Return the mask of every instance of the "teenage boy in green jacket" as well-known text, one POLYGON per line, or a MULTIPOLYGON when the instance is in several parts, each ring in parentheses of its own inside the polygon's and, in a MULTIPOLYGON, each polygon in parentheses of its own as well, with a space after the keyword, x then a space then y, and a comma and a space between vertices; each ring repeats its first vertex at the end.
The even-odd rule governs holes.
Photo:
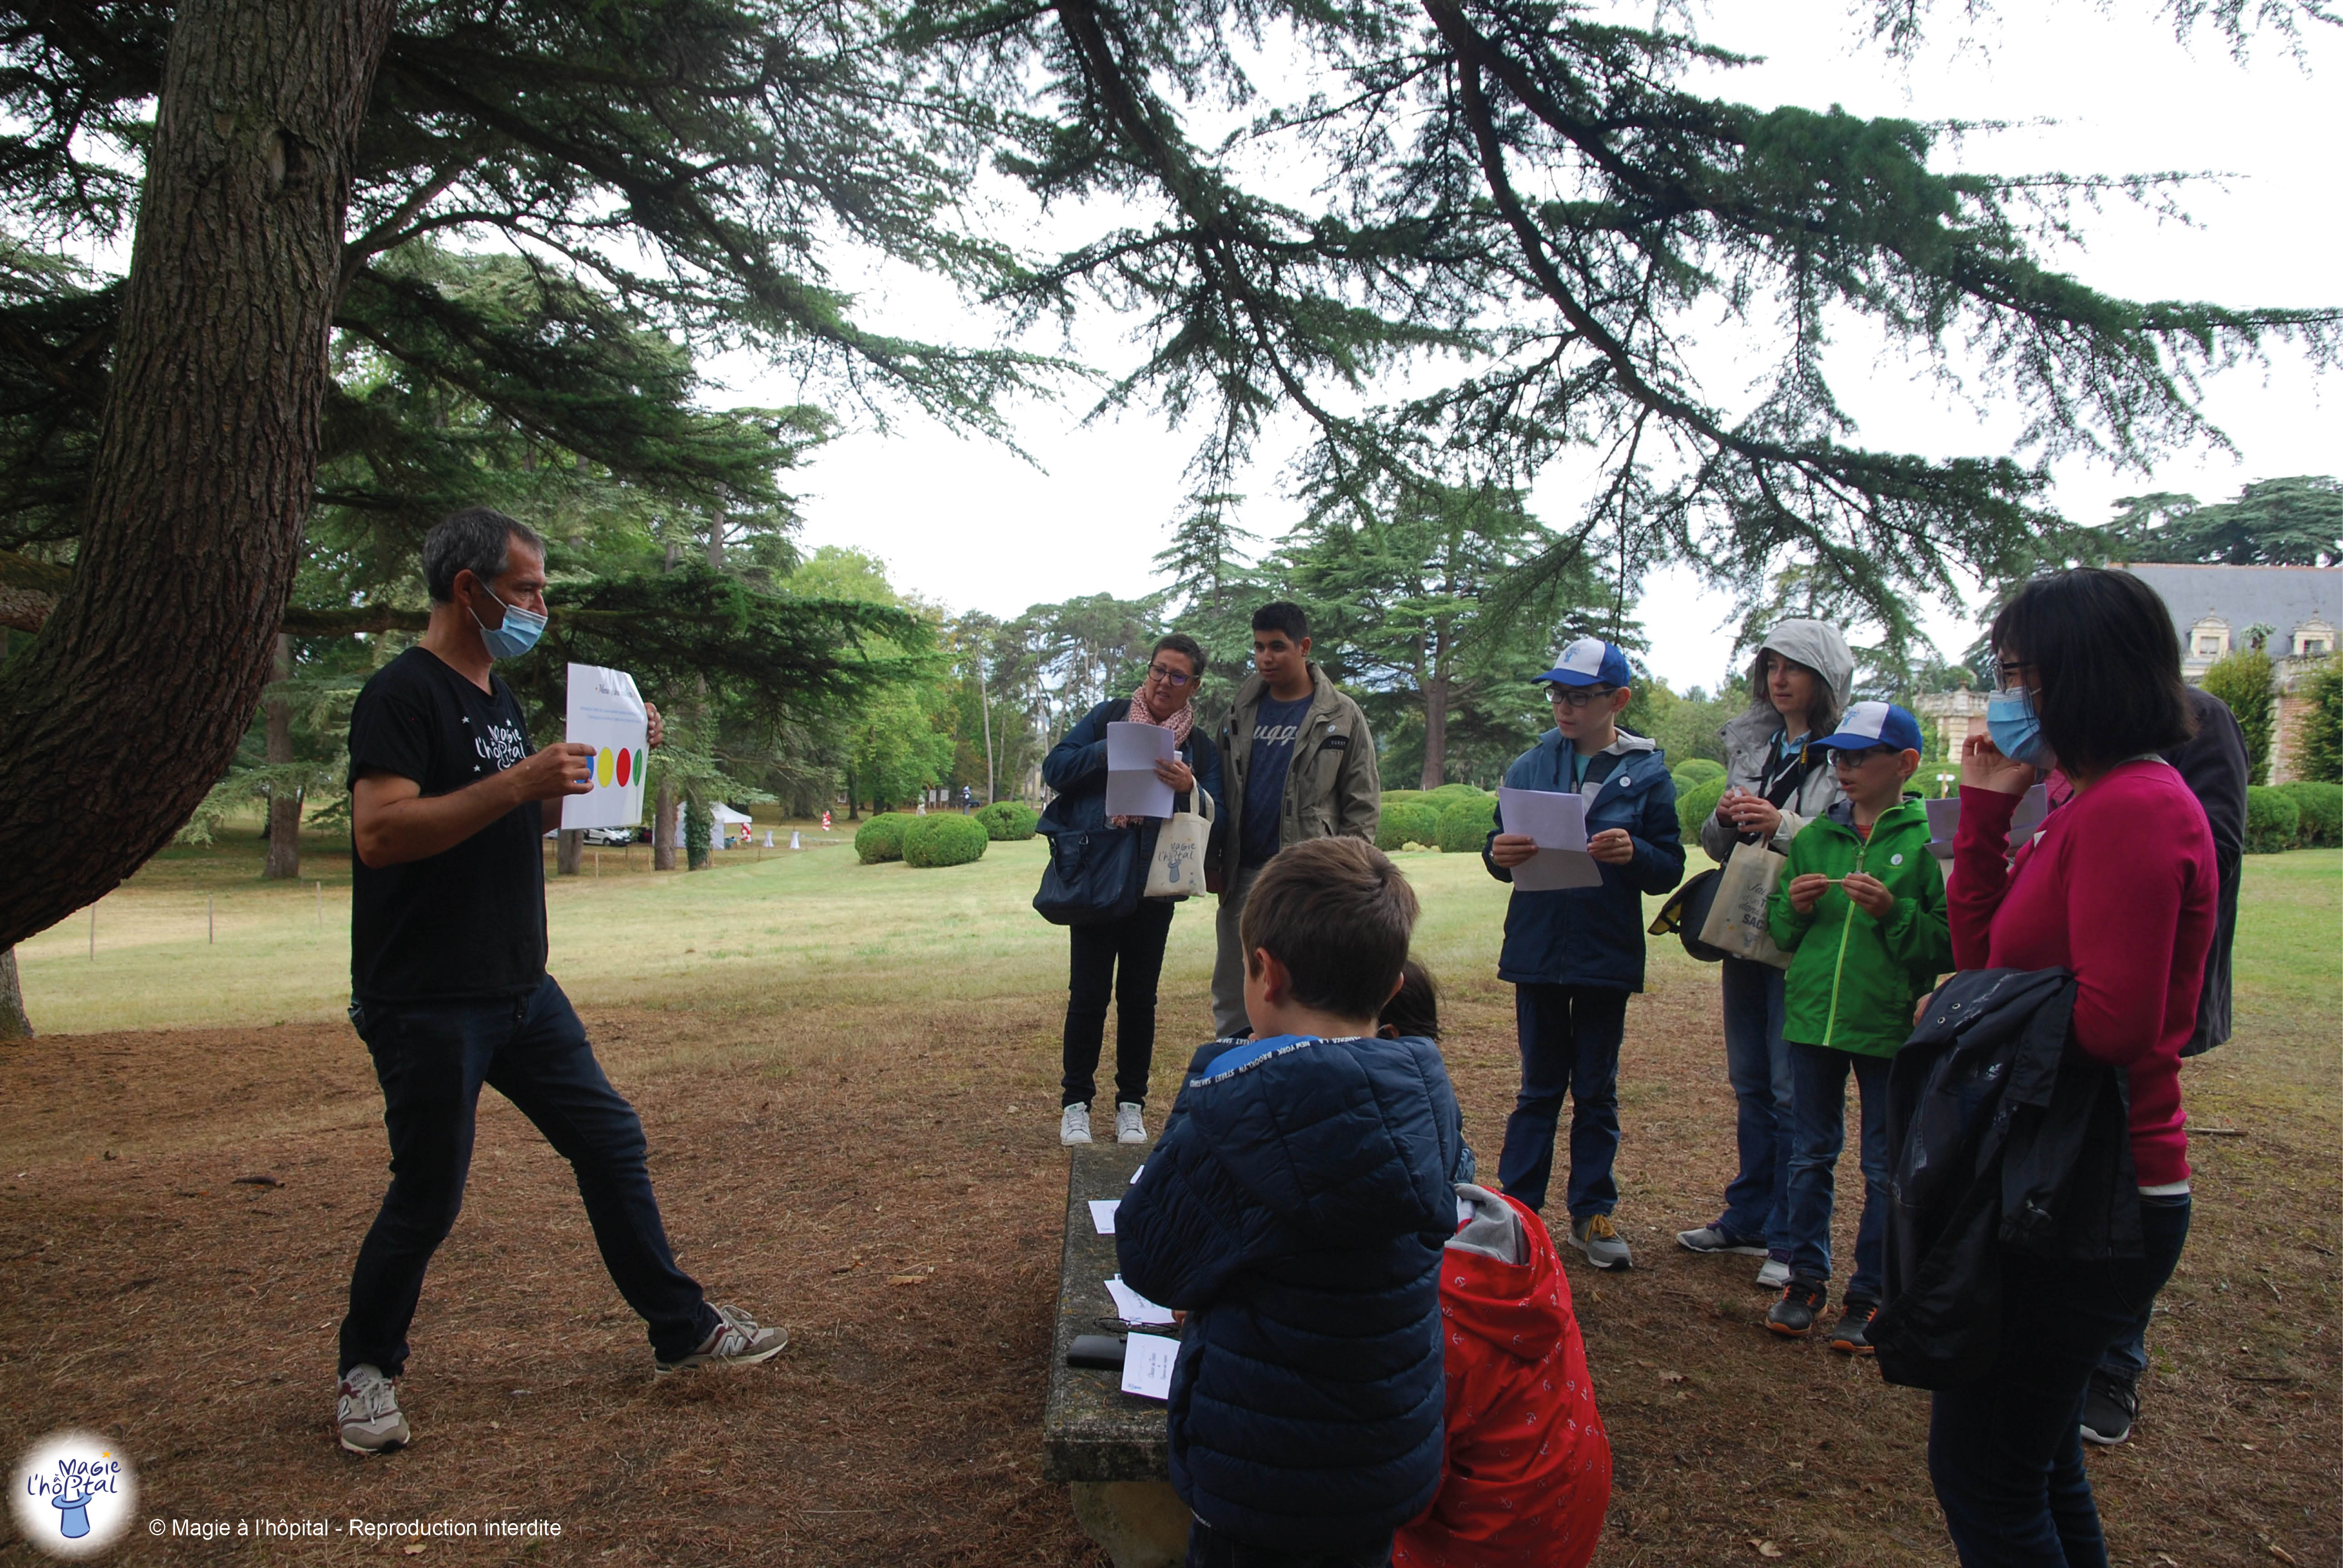
POLYGON ((1870 1354, 1866 1329, 1884 1291, 1884 1234, 1887 1211, 1885 1116, 1890 1062, 1911 1031, 1914 1004, 1952 964, 1946 893, 1922 803, 1902 792, 1920 760, 1921 732, 1914 715, 1897 705, 1868 700, 1851 707, 1834 734, 1823 740, 1845 798, 1797 834, 1767 914, 1775 943, 1794 955, 1786 973, 1784 1033, 1791 1057, 1794 1117, 1788 1208, 1792 1279, 1766 1320, 1773 1332, 1795 1337, 1808 1334, 1827 1301, 1835 1168, 1844 1143, 1845 1078, 1853 1070, 1861 1100, 1860 1158, 1866 1192, 1855 1245, 1855 1263, 1831 1347, 1849 1354, 1870 1354))

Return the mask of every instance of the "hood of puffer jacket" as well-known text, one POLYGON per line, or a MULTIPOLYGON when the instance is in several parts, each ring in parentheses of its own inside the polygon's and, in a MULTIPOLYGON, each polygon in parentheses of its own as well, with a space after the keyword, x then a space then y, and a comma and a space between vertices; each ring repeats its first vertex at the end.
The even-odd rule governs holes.
MULTIPOLYGON (((1850 702, 1855 656, 1839 628, 1819 619, 1794 618, 1776 624, 1752 655, 1752 662, 1769 650, 1816 671, 1828 691, 1834 715, 1844 714, 1850 702)), ((1780 718, 1762 685, 1752 690, 1750 706, 1719 732, 1729 755, 1735 747, 1771 737, 1781 725, 1780 718)))
POLYGON ((1460 1202, 1471 1205, 1472 1216, 1443 1250, 1439 1294, 1442 1312, 1449 1324, 1521 1361, 1535 1363, 1547 1355, 1573 1316, 1567 1283, 1551 1238, 1534 1214, 1516 1202, 1476 1185, 1458 1184, 1455 1191, 1460 1202))

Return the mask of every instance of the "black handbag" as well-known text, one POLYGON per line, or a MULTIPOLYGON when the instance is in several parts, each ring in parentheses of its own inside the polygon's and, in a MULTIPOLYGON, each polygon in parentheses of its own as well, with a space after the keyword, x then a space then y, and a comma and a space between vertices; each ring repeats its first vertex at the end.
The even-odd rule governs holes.
POLYGON ((1142 829, 1107 827, 1083 830, 1061 830, 1051 836, 1050 859, 1032 906, 1050 923, 1070 926, 1105 923, 1125 918, 1137 910, 1143 894, 1145 865, 1141 854, 1142 829))
POLYGON ((1689 956, 1703 961, 1720 961, 1731 954, 1701 940, 1699 933, 1704 928, 1721 880, 1722 868, 1712 868, 1685 881, 1666 902, 1647 930, 1650 935, 1677 934, 1689 956))

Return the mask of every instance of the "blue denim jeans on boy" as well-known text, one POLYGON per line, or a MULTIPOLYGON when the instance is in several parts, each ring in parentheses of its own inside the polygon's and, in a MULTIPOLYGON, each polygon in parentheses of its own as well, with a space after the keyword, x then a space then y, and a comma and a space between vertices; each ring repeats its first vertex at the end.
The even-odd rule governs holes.
POLYGON ((1859 1090, 1859 1162, 1864 1177, 1865 1199, 1856 1235, 1855 1270, 1842 1294, 1845 1301, 1877 1303, 1884 1298, 1884 1239, 1888 1207, 1885 1118, 1891 1059, 1794 1042, 1788 1045, 1794 1080, 1795 1129, 1789 1190, 1790 1269, 1794 1278, 1824 1282, 1832 1275, 1831 1236, 1835 1167, 1844 1145, 1846 1079, 1852 1071, 1859 1090))
POLYGON ((1507 1121, 1498 1168, 1504 1192, 1534 1211, 1543 1211, 1550 1181, 1562 1101, 1566 1094, 1572 1101, 1567 1206, 1572 1219, 1614 1211, 1618 1199, 1613 1169, 1620 1140, 1616 1081, 1628 992, 1616 987, 1516 984, 1517 1029, 1523 1071, 1515 1108, 1507 1121))
POLYGON ((609 1084, 566 996, 549 977, 529 996, 478 1003, 353 1004, 350 1017, 370 1051, 384 1094, 393 1179, 352 1271, 349 1312, 341 1327, 339 1371, 369 1362, 392 1378, 402 1374, 408 1352, 407 1338, 428 1262, 460 1211, 474 1141, 478 1098, 483 1084, 495 1088, 523 1112, 572 1167, 603 1261, 624 1299, 647 1321, 654 1352, 670 1360, 690 1353, 719 1322, 697 1283, 679 1269, 669 1249, 647 1169, 647 1144, 637 1112, 609 1084))
POLYGON ((1735 1096, 1738 1172, 1725 1192, 1725 1208, 1715 1225, 1734 1238, 1764 1241, 1771 1257, 1786 1261, 1791 1249, 1788 1219, 1789 1163, 1793 1139, 1793 1088, 1787 1048, 1784 1039, 1785 971, 1755 960, 1728 957, 1722 961, 1723 1020, 1729 1081, 1735 1096))
POLYGON ((1964 1568, 2103 1568, 2108 1559, 2085 1465, 2078 1422, 2089 1374, 2111 1344, 2133 1332, 2181 1255, 2189 1222, 2189 1198, 2142 1198, 2143 1257, 2095 1263, 2053 1263, 2004 1249, 2002 1357, 1986 1378, 1933 1394, 1928 1457, 1931 1478, 1964 1568))

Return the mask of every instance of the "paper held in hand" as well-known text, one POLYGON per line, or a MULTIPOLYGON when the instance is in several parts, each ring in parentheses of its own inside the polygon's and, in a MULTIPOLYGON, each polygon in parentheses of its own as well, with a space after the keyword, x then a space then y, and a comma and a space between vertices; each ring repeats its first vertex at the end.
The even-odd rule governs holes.
POLYGON ((1529 860, 1512 869, 1514 888, 1530 891, 1600 886, 1602 879, 1598 863, 1586 851, 1586 798, 1584 794, 1536 791, 1501 787, 1497 794, 1505 833, 1532 837, 1539 851, 1529 860))
POLYGON ((594 748, 591 777, 595 787, 589 793, 568 797, 562 801, 559 826, 564 829, 635 827, 642 821, 648 738, 647 709, 631 677, 622 670, 571 663, 568 666, 567 741, 594 748))
POLYGON ((1106 728, 1108 778, 1104 808, 1109 816, 1169 818, 1173 810, 1174 792, 1154 774, 1154 763, 1173 759, 1176 749, 1171 729, 1157 725, 1111 721, 1106 728))
POLYGON ((1127 1335, 1121 1388, 1123 1392, 1148 1398, 1169 1401, 1172 1377, 1180 1342, 1164 1336, 1133 1333, 1127 1335))

